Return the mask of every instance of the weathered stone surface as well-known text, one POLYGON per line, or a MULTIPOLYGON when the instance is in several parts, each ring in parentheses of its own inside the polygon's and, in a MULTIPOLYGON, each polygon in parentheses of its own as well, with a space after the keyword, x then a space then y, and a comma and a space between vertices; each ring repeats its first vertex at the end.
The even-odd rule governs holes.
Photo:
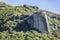
POLYGON ((28 20, 28 24, 29 22, 31 24, 31 28, 35 28, 42 32, 50 32, 48 26, 48 21, 44 14, 39 13, 34 13, 28 20))

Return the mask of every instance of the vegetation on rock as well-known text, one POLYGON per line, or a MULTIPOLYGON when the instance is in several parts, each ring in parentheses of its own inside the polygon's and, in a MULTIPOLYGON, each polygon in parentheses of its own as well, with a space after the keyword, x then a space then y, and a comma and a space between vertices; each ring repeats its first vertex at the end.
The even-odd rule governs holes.
POLYGON ((0 2, 0 40, 60 40, 60 26, 59 25, 60 23, 59 17, 58 14, 54 14, 55 13, 49 12, 49 11, 46 11, 46 13, 49 17, 51 17, 51 19, 49 19, 50 20, 49 22, 52 22, 52 25, 54 23, 58 24, 58 29, 51 34, 47 34, 47 33, 39 33, 37 30, 34 30, 34 29, 30 29, 30 27, 25 20, 23 20, 24 18, 28 17, 29 15, 35 12, 39 9, 38 7, 35 6, 27 6, 27 5, 23 5, 23 6, 12 6, 5 3, 4 2, 0 2), (57 19, 56 16, 57 16, 57 19), (54 17, 55 17, 55 18, 54 17), (55 19, 55 20, 54 20, 55 19))

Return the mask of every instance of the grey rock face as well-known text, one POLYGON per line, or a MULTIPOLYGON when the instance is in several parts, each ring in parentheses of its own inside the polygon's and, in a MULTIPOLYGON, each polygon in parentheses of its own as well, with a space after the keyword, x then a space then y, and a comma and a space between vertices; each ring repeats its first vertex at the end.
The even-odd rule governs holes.
POLYGON ((39 13, 35 13, 28 19, 28 23, 32 24, 31 25, 31 28, 35 28, 42 32, 50 32, 50 29, 48 27, 49 24, 48 23, 47 15, 46 15, 39 13))

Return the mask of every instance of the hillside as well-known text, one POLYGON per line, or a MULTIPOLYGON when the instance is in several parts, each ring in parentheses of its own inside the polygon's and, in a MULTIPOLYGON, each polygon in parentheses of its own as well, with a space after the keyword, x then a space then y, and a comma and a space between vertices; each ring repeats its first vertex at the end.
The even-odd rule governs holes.
POLYGON ((55 14, 55 13, 44 10, 42 10, 47 12, 45 13, 49 16, 47 17, 50 17, 49 22, 52 24, 56 23, 57 25, 58 23, 58 28, 55 32, 54 30, 53 33, 48 33, 50 34, 44 33, 40 33, 36 30, 34 29, 30 29, 30 26, 25 22, 27 21, 22 20, 27 17, 33 13, 38 11, 40 9, 36 6, 29 6, 27 5, 15 6, 10 5, 3 2, 0 2, 0 40, 60 40, 60 24, 59 26, 60 22, 60 15, 59 14, 55 14), (26 28, 28 29, 25 29, 26 28))

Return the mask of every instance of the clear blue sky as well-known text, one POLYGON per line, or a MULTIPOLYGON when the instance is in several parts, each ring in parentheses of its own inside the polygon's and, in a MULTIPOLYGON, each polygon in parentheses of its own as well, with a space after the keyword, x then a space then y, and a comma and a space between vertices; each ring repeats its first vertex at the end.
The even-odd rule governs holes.
POLYGON ((8 4, 15 5, 13 6, 20 5, 24 5, 24 4, 28 5, 37 6, 41 9, 47 10, 50 11, 57 13, 59 13, 60 15, 60 0, 0 0, 1 1, 2 1, 8 4))

